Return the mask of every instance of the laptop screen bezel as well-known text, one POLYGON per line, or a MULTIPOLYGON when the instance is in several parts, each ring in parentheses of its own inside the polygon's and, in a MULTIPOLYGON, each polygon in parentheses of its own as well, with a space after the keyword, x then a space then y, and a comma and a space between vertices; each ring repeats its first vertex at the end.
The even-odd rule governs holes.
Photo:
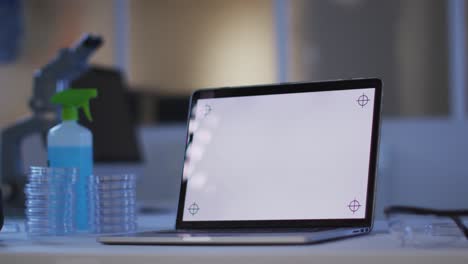
MULTIPOLYGON (((222 229, 227 228, 231 229, 242 228, 305 228, 328 227, 371 227, 372 225, 375 195, 375 190, 380 123, 382 90, 382 80, 375 78, 370 78, 366 79, 361 79, 330 81, 302 83, 289 83, 251 86, 218 88, 214 89, 197 90, 192 94, 189 107, 188 122, 192 114, 193 107, 199 99, 231 97, 264 95, 298 93, 332 91, 375 88, 375 93, 373 117, 369 168, 365 218, 361 219, 312 219, 258 220, 216 221, 183 221, 183 212, 185 205, 185 200, 187 180, 182 177, 181 183, 176 222, 176 229, 222 229)), ((186 149, 188 144, 189 131, 187 126, 186 139, 186 149)), ((186 158, 184 154, 184 165, 186 158)))

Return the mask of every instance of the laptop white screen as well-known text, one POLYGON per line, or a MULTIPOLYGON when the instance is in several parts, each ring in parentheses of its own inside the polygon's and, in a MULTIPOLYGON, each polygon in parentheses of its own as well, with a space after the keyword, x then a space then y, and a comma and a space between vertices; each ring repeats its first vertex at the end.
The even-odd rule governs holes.
POLYGON ((375 88, 360 89, 248 96, 199 99, 193 107, 189 128, 189 140, 183 174, 186 184, 186 189, 182 221, 298 220, 307 219, 364 219, 366 210, 374 102, 375 88))

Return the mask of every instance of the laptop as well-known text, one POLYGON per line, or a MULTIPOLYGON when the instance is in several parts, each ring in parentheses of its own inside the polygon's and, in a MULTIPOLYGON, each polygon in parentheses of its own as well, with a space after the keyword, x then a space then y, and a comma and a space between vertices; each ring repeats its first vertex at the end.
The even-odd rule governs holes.
POLYGON ((185 155, 175 230, 168 230, 120 235, 108 235, 97 238, 101 243, 110 244, 242 244, 250 245, 271 244, 307 244, 366 234, 372 230, 382 90, 382 82, 378 79, 354 79, 308 83, 295 83, 201 90, 194 92, 190 101, 185 155))

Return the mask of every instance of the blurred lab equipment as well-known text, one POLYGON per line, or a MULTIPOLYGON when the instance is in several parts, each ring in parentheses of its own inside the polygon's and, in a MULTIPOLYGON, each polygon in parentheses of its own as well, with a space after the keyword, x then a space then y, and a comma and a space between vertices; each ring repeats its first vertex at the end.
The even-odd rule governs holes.
POLYGON ((387 218, 390 232, 393 236, 400 240, 402 246, 422 247, 455 246, 468 246, 468 227, 467 223, 468 217, 468 210, 441 210, 426 208, 407 206, 389 206, 384 211, 387 218))
POLYGON ((124 76, 119 70, 112 68, 107 68, 93 65, 81 76, 72 82, 71 87, 91 87, 96 88, 99 96, 98 100, 91 100, 90 104, 93 121, 88 121, 81 111, 80 114, 79 123, 92 131, 93 137, 93 152, 95 165, 125 163, 125 166, 136 165, 142 161, 140 153, 139 146, 135 129, 135 124, 131 117, 131 112, 127 93, 128 89, 124 76))
POLYGON ((75 191, 78 178, 78 169, 74 168, 31 167, 28 177, 29 181, 25 186, 24 191, 26 195, 26 199, 25 203, 26 207, 25 211, 26 219, 26 231, 30 236, 51 235, 66 235, 74 233, 76 229, 75 215, 76 213, 76 195, 75 191))
POLYGON ((33 115, 25 120, 20 120, 1 131, 0 174, 4 198, 7 207, 19 208, 23 207, 24 196, 22 190, 25 183, 24 173, 22 170, 22 164, 21 142, 28 136, 35 133, 40 133, 43 137, 50 128, 58 123, 59 118, 57 113, 58 107, 54 105, 50 102, 50 98, 57 92, 67 88, 70 83, 84 73, 88 67, 88 59, 101 45, 103 41, 101 37, 88 34, 83 37, 77 44, 70 48, 62 49, 54 59, 35 73, 33 85, 33 95, 29 103, 33 115))
POLYGON ((134 232, 137 228, 136 191, 136 176, 133 174, 112 174, 108 175, 95 175, 90 178, 89 188, 90 214, 90 227, 92 232, 97 233, 117 233, 134 232))

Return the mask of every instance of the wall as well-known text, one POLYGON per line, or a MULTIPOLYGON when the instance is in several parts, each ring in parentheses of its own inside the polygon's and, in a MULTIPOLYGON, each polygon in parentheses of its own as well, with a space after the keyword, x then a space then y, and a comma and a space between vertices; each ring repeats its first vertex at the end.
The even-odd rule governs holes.
POLYGON ((384 101, 383 110, 384 116, 412 117, 419 116, 446 116, 449 112, 449 87, 447 1, 429 0, 416 0, 410 1, 362 0, 344 1, 340 0, 314 1, 297 0, 299 1, 289 1, 291 22, 289 26, 291 39, 290 81, 299 81, 365 77, 378 77, 384 80, 384 101))
POLYGON ((130 56, 129 79, 133 85, 142 86, 170 93, 187 94, 197 88, 241 85, 246 84, 270 83, 275 81, 275 48, 273 10, 272 1, 263 0, 249 1, 227 1, 205 0, 195 1, 180 0, 176 1, 130 1, 131 18, 130 35, 130 56))

